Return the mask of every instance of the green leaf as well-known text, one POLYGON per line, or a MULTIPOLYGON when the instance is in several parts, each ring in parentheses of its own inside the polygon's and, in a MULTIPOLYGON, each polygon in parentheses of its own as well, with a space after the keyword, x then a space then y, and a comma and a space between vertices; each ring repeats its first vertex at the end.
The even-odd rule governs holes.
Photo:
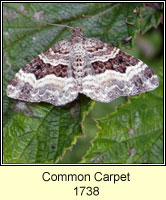
POLYGON ((82 162, 85 163, 163 163, 163 76, 159 73, 160 82, 160 86, 155 90, 141 95, 137 97, 133 97, 129 99, 126 103, 118 107, 116 111, 111 113, 110 115, 101 119, 96 120, 97 125, 98 129, 98 134, 94 140, 92 146, 86 155, 82 162))
MULTIPOLYGON (((4 54, 3 61, 3 101, 4 131, 3 133, 4 163, 54 163, 64 156, 66 149, 71 148, 76 141, 76 138, 82 136, 82 124, 85 117, 85 113, 89 112, 94 102, 82 95, 74 102, 63 107, 57 107, 44 103, 37 104, 31 103, 20 103, 16 100, 11 99, 6 96, 6 86, 20 68, 24 66, 39 54, 43 52, 52 46, 58 41, 64 39, 68 39, 71 35, 71 30, 65 27, 54 26, 50 24, 64 24, 74 27, 82 27, 85 36, 98 38, 104 41, 118 46, 122 45, 123 40, 130 36, 135 37, 136 32, 139 32, 141 28, 140 21, 141 20, 140 13, 144 4, 140 3, 52 3, 4 3, 3 18, 3 33, 4 37, 3 44, 4 54)), ((124 46, 132 46, 131 41, 124 46)))
POLYGON ((151 7, 143 7, 141 10, 141 29, 143 33, 144 33, 151 28, 154 27, 156 28, 160 22, 162 15, 162 13, 158 11, 151 7))
POLYGON ((62 107, 55 107, 55 106, 42 103, 38 105, 34 104, 17 103, 14 107, 14 109, 21 112, 12 114, 7 121, 4 127, 4 135, 3 139, 4 143, 4 162, 7 163, 55 163, 59 157, 63 155, 64 151, 76 142, 76 137, 81 136, 82 131, 80 122, 83 121, 85 114, 91 106, 89 99, 83 96, 83 97, 72 103, 62 107))

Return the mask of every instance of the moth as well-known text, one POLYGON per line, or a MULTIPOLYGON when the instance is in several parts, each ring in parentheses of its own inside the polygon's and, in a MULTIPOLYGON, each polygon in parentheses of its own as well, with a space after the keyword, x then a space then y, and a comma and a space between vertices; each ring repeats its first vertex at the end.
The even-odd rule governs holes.
POLYGON ((79 93, 81 93, 89 97, 94 100, 102 102, 109 102, 121 96, 131 96, 140 94, 140 93, 153 90, 158 87, 159 83, 157 75, 144 63, 140 60, 124 52, 119 49, 101 41, 95 38, 85 38, 80 28, 77 27, 72 29, 72 35, 70 39, 60 41, 45 52, 40 54, 20 70, 11 81, 7 87, 7 96, 12 98, 30 102, 47 102, 56 106, 64 105, 76 99, 79 93))

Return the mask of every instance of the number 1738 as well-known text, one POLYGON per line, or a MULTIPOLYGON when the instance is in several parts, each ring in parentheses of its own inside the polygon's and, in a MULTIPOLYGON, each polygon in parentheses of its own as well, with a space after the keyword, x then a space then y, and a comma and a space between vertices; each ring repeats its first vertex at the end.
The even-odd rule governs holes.
POLYGON ((79 186, 81 187, 76 187, 74 188, 76 196, 79 196, 77 195, 83 196, 85 194, 89 196, 94 195, 95 196, 99 195, 99 187, 92 187, 88 186, 88 187, 83 186, 79 186))

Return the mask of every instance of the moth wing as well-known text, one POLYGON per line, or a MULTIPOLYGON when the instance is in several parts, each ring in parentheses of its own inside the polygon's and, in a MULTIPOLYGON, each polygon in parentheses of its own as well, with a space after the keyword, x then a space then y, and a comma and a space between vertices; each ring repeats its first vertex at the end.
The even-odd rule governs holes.
POLYGON ((7 96, 12 98, 30 102, 47 102, 57 106, 58 105, 64 105, 76 99, 78 95, 77 84, 76 80, 72 76, 71 68, 69 58, 70 49, 70 45, 68 41, 61 41, 56 44, 46 52, 41 54, 34 59, 19 71, 11 81, 7 87, 7 96))
POLYGON ((89 42, 87 46, 87 50, 89 59, 89 64, 88 68, 90 69, 91 73, 84 77, 82 83, 82 93, 94 100, 102 102, 109 102, 121 96, 130 96, 137 95, 143 92, 153 90, 158 87, 159 83, 157 75, 144 63, 140 60, 124 52, 117 48, 105 43, 103 43, 99 40, 93 39, 93 41, 89 42), (88 49, 90 50, 88 53, 88 49))

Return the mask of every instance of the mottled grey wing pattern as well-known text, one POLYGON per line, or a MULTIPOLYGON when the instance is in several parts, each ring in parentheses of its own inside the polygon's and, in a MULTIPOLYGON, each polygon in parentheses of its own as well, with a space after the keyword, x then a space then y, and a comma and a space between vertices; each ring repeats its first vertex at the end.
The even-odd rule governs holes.
POLYGON ((69 61, 69 57, 70 49, 71 45, 69 41, 60 41, 47 51, 39 55, 24 67, 16 74, 14 78, 9 84, 7 88, 7 96, 12 98, 30 102, 39 102, 44 101, 56 105, 63 105, 74 100, 78 95, 77 86, 77 82, 72 76, 71 65, 69 61))
POLYGON ((121 96, 130 96, 155 89, 159 84, 157 76, 154 73, 145 63, 123 52, 119 49, 103 42, 97 39, 83 37, 83 35, 80 28, 75 28, 70 39, 66 41, 60 41, 47 51, 39 55, 19 71, 14 78, 9 84, 7 88, 7 95, 12 98, 32 102, 39 102, 44 101, 56 105, 64 105, 74 100, 78 95, 78 93, 82 93, 95 100, 103 102, 109 102, 121 96))
POLYGON ((96 39, 87 39, 87 49, 89 61, 93 74, 94 75, 89 75, 83 78, 82 83, 82 89, 83 87, 82 93, 97 101, 105 102, 109 102, 121 96, 131 96, 136 95, 143 92, 152 90, 156 88, 159 84, 158 77, 154 73, 146 64, 130 55, 121 51, 121 50, 108 44, 102 42, 96 39))

